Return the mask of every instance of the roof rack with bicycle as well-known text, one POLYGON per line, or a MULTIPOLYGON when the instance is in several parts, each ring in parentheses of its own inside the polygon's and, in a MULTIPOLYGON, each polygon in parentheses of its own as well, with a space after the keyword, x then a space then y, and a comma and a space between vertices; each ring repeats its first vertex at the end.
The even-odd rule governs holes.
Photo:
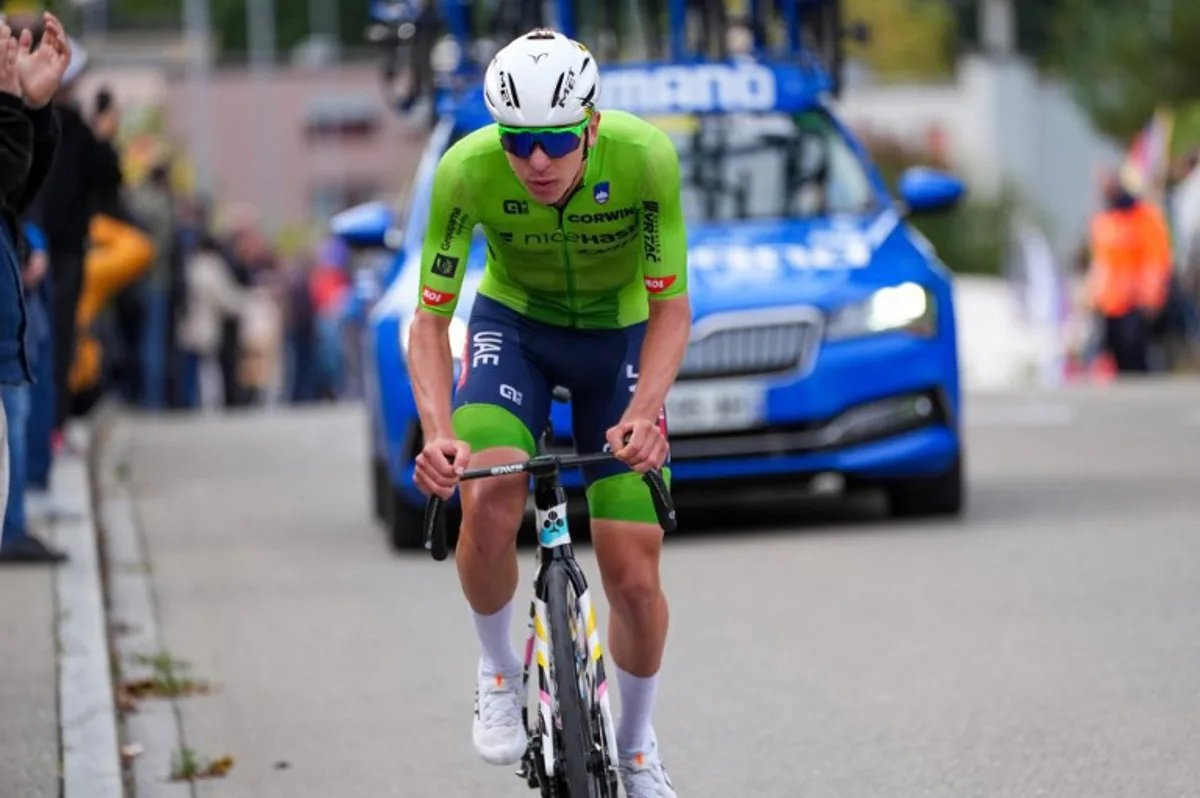
POLYGON ((466 0, 369 0, 371 21, 365 37, 381 49, 381 80, 389 105, 400 115, 409 115, 420 100, 428 100, 439 113, 455 106, 455 98, 479 83, 483 70, 501 45, 534 27, 550 26, 574 38, 584 38, 605 65, 629 63, 630 56, 644 65, 719 62, 745 58, 798 68, 814 85, 836 97, 839 93, 845 40, 865 41, 869 33, 861 23, 845 24, 841 0, 640 0, 636 3, 606 0, 595 3, 561 0, 549 5, 537 0, 509 0, 497 4, 494 13, 466 0))

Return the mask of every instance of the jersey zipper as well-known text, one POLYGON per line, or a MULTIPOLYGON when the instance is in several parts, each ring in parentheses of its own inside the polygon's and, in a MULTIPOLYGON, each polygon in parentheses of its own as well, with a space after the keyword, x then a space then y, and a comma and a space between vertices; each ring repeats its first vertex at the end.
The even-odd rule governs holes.
POLYGON ((566 289, 568 300, 568 326, 572 327, 576 326, 577 318, 575 296, 575 284, 574 275, 571 267, 565 222, 565 210, 576 193, 582 188, 582 183, 571 192, 564 203, 557 208, 559 229, 563 234, 562 245, 565 269, 566 289))

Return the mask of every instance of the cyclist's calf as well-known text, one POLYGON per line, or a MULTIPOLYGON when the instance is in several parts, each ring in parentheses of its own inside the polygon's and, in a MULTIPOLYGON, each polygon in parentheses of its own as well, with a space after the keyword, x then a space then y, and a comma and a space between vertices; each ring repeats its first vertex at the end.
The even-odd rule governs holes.
POLYGON ((660 668, 669 618, 669 609, 662 589, 659 566, 663 537, 662 529, 649 524, 596 518, 592 523, 592 538, 603 585, 611 610, 609 638, 614 660, 621 668, 637 675, 651 675, 660 668))
POLYGON ((657 605, 662 592, 660 576, 661 530, 650 525, 610 520, 593 520, 592 525, 593 544, 606 594, 614 611, 631 616, 645 614, 657 605))

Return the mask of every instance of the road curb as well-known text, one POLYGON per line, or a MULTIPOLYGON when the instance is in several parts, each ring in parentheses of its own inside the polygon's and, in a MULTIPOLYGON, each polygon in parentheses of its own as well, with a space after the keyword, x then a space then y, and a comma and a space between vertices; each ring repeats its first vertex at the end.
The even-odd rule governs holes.
MULTIPOLYGON (((101 571, 101 558, 92 500, 88 455, 64 453, 56 457, 52 479, 56 490, 73 498, 82 510, 79 518, 59 520, 52 526, 56 542, 71 558, 55 572, 56 634, 58 649, 58 713, 62 758, 63 794, 65 798, 124 798, 123 770, 120 759, 119 738, 101 571)), ((83 451, 90 453, 95 433, 89 425, 81 426, 83 451)))
MULTIPOLYGON (((109 577, 110 612, 113 624, 122 630, 114 639, 122 681, 155 677, 156 669, 141 658, 160 655, 167 650, 162 635, 150 561, 127 477, 122 474, 128 463, 133 441, 129 425, 115 421, 110 435, 95 461, 100 519, 105 533, 105 556, 109 577)), ((141 746, 141 752, 132 761, 132 772, 136 793, 141 798, 190 798, 195 795, 191 783, 170 781, 172 757, 184 747, 181 711, 177 700, 166 698, 154 698, 139 703, 137 711, 125 715, 124 722, 126 736, 130 743, 141 746)))

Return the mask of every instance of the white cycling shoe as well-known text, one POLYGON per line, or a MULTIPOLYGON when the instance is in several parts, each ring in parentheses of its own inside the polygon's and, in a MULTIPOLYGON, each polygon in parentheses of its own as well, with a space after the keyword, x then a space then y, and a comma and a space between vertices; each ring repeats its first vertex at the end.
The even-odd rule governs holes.
POLYGON ((678 798, 660 757, 656 737, 652 731, 650 744, 647 751, 632 753, 620 752, 618 765, 620 777, 627 798, 678 798))
POLYGON ((522 674, 490 676, 484 673, 481 666, 478 673, 473 730, 473 741, 475 749, 486 763, 505 766, 517 764, 523 758, 527 745, 527 733, 522 719, 523 697, 521 690, 522 674))

